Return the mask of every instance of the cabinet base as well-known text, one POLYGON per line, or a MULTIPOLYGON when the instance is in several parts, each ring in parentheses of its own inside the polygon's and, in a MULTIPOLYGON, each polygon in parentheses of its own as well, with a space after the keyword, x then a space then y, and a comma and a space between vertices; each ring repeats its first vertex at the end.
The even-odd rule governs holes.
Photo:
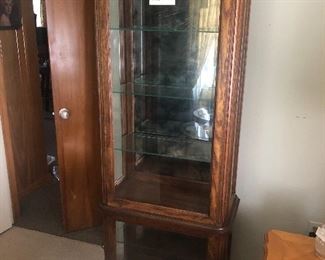
POLYGON ((202 260, 206 259, 211 260, 228 260, 230 255, 231 234, 226 234, 211 236, 204 238, 200 238, 159 230, 138 225, 133 225, 126 223, 119 222, 109 217, 106 217, 105 222, 105 260, 162 260, 171 259, 202 260))
MULTIPOLYGON (((191 242, 188 246, 184 242, 184 246, 173 248, 173 246, 166 247, 164 253, 160 247, 152 248, 142 244, 142 239, 137 239, 145 234, 146 241, 160 240, 159 232, 166 235, 171 239, 164 239, 169 243, 174 244, 170 240, 175 239, 175 246, 180 240, 185 241, 187 239, 177 237, 176 233, 192 237, 192 239, 205 240, 205 252, 198 258, 193 258, 193 260, 226 260, 230 258, 231 235, 231 227, 237 211, 240 200, 236 197, 230 214, 228 224, 224 227, 219 227, 202 225, 195 223, 181 221, 164 217, 156 216, 107 206, 102 206, 105 218, 104 228, 105 240, 104 239, 105 257, 106 260, 145 260, 174 259, 167 254, 175 250, 175 255, 179 255, 176 248, 186 248, 192 249, 191 242), (125 231, 122 232, 117 226, 120 221, 126 223, 125 226, 128 231, 127 234, 134 233, 132 237, 126 235, 125 231), (156 230, 137 233, 138 228, 141 230, 156 230), (156 236, 148 238, 154 231, 156 236), (135 249, 139 241, 141 242, 139 248, 135 249), (122 233, 123 241, 118 241, 122 233), (142 257, 135 258, 137 255, 142 255, 142 257), (176 234, 174 237, 170 234, 176 234), (130 259, 130 254, 133 255, 130 259), (136 231, 129 231, 133 229, 136 231), (155 254, 161 254, 158 256, 155 254)), ((192 260, 189 256, 185 256, 187 260, 192 260)), ((196 253, 188 254, 194 257, 196 253)))

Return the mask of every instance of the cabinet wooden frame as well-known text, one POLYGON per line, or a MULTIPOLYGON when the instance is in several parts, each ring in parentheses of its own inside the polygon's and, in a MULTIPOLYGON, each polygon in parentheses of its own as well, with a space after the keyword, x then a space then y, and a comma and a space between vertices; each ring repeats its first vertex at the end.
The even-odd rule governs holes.
POLYGON ((130 220, 132 215, 141 224, 143 219, 157 218, 149 223, 162 222, 172 220, 183 226, 187 223, 193 226, 203 226, 210 230, 222 233, 229 230, 238 206, 239 200, 235 192, 238 149, 245 69, 250 5, 251 0, 221 0, 218 54, 217 88, 215 102, 215 115, 212 152, 211 173, 210 212, 206 214, 132 201, 115 197, 114 164, 112 97, 112 62, 110 56, 111 50, 109 22, 109 0, 96 0, 96 16, 97 52, 101 134, 101 144, 103 191, 103 208, 109 219, 122 220, 130 220))

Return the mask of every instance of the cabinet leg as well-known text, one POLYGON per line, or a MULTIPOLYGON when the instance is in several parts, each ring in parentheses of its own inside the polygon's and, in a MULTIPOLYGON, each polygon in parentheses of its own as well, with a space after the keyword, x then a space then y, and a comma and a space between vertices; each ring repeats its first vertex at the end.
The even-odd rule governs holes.
POLYGON ((116 260, 116 225, 115 220, 109 217, 107 217, 105 218, 104 227, 104 246, 105 256, 105 260, 116 260))
POLYGON ((230 242, 231 236, 229 235, 226 235, 222 236, 213 236, 209 238, 208 239, 208 254, 207 259, 210 260, 229 260, 230 258, 230 242))

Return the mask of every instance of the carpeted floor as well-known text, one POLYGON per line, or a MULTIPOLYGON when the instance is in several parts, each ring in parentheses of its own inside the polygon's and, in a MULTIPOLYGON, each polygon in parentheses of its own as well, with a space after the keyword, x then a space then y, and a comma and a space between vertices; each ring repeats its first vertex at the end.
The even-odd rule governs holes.
POLYGON ((69 260, 104 260, 104 252, 102 247, 95 245, 65 238, 16 227, 14 227, 0 235, 0 259, 5 260, 62 260, 60 259, 69 260))
MULTIPOLYGON (((69 238, 91 243, 102 245, 103 241, 102 228, 98 227, 71 233, 66 233, 63 228, 61 210, 60 191, 59 182, 53 178, 53 180, 50 184, 35 191, 25 197, 21 201, 21 215, 15 222, 15 226, 51 234, 58 236, 63 236, 69 238)), ((44 122, 43 120, 47 154, 51 155, 56 157, 57 152, 56 147, 55 124, 53 116, 48 112, 44 112, 44 122)))

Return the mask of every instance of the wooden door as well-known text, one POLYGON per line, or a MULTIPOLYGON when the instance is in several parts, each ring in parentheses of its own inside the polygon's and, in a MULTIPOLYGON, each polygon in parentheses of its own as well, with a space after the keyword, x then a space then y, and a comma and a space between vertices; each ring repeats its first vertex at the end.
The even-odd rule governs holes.
POLYGON ((0 114, 2 118, 4 139, 12 199, 14 213, 15 217, 19 217, 19 203, 20 199, 49 181, 51 177, 47 168, 42 119, 41 91, 38 64, 37 49, 34 14, 33 11, 32 0, 21 1, 22 23, 22 27, 17 30, 12 30, 0 31, 0 114))
POLYGON ((64 224, 67 231, 90 227, 100 223, 101 219, 99 207, 101 195, 99 123, 96 69, 96 55, 94 9, 94 1, 84 0, 47 0, 46 5, 52 81, 54 101, 55 118, 57 134, 58 157, 61 182, 61 192, 64 224), (59 112, 63 108, 67 108, 71 114, 67 120, 60 118, 59 112))

